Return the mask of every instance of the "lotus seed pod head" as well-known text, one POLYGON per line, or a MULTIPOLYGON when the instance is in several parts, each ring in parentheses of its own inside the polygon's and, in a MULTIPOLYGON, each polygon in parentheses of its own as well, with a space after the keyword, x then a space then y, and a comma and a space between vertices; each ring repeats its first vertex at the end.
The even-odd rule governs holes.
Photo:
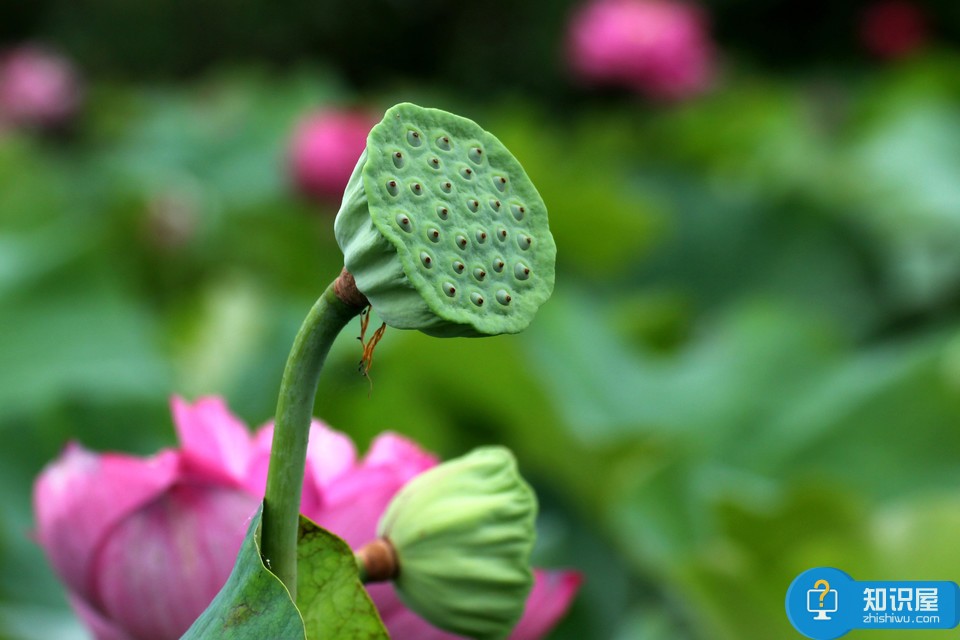
POLYGON ((520 618, 534 579, 530 564, 530 555, 535 537, 536 497, 519 473, 513 455, 504 447, 484 447, 426 471, 412 480, 396 495, 380 520, 377 534, 393 544, 400 570, 394 584, 405 605, 439 628, 472 638, 491 639, 506 637, 520 618))
POLYGON ((471 120, 440 110, 405 103, 393 106, 369 133, 366 148, 351 176, 335 224, 335 234, 349 272, 380 317, 391 327, 420 330, 435 336, 479 336, 522 332, 553 291, 556 250, 543 200, 517 160, 500 141, 471 120))

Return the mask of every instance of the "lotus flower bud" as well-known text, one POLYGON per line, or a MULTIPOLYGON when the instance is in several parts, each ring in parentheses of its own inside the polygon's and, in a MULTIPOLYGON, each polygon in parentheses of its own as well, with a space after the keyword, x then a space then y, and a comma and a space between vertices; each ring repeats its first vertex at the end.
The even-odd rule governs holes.
POLYGON ((357 287, 389 326, 418 330, 437 336, 477 336, 521 332, 553 291, 556 247, 549 229, 546 206, 521 166, 497 138, 467 119, 442 111, 404 103, 389 109, 367 138, 367 145, 349 181, 335 224, 335 235, 357 287))
POLYGON ((860 27, 860 37, 863 44, 870 53, 882 59, 897 59, 907 56, 924 45, 929 37, 928 20, 920 6, 908 0, 886 0, 869 5, 863 12, 860 27))
POLYGON ((342 196, 357 157, 363 151, 367 135, 376 120, 364 113, 351 111, 325 109, 307 116, 297 126, 290 143, 289 154, 289 164, 295 186, 302 193, 312 199, 324 202, 337 202, 342 196))
POLYGON ((710 86, 714 73, 714 47, 707 32, 705 14, 699 6, 679 0, 592 0, 577 10, 571 19, 568 43, 568 52, 572 70, 583 80, 592 84, 619 86, 659 99, 676 100, 700 94, 710 86))
POLYGON ((80 84, 72 64, 65 58, 37 46, 23 46, 9 51, 0 57, 0 124, 6 122, 13 125, 49 129, 61 127, 68 124, 79 108, 81 100, 80 84))
POLYGON ((534 524, 537 508, 535 495, 519 474, 513 455, 503 447, 484 447, 433 468, 416 477, 399 491, 380 520, 377 535, 391 545, 396 556, 397 568, 394 582, 401 599, 408 607, 439 628, 469 637, 487 639, 506 637, 522 615, 527 597, 535 581, 529 562, 535 535, 534 524))

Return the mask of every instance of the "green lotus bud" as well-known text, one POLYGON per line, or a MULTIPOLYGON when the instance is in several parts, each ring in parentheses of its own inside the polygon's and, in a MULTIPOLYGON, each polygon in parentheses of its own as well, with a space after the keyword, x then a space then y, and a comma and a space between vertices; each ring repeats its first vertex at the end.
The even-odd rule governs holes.
POLYGON ((530 556, 535 537, 536 497, 519 473, 513 455, 504 447, 484 447, 426 471, 409 482, 394 498, 379 522, 378 535, 392 544, 398 567, 394 581, 401 599, 408 607, 439 628, 473 638, 490 639, 506 637, 522 615, 526 599, 533 584, 530 556))
POLYGON ((521 332, 553 291, 556 247, 549 229, 546 206, 522 167, 498 139, 468 119, 439 110, 403 103, 391 108, 369 134, 366 147, 350 179, 335 224, 335 235, 345 258, 345 266, 381 318, 392 327, 418 329, 437 336, 476 336, 521 332))

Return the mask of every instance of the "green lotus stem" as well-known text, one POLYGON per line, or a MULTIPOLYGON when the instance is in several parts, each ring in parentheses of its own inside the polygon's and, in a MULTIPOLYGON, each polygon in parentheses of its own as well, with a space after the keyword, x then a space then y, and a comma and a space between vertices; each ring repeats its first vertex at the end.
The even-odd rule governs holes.
POLYGON ((288 358, 280 389, 264 501, 261 536, 261 553, 266 565, 284 584, 295 602, 297 577, 297 545, 300 507, 310 425, 319 377, 326 357, 336 337, 351 319, 359 314, 365 306, 365 301, 352 285, 352 277, 345 273, 327 288, 312 308, 300 329, 288 358), (360 297, 351 299, 349 289, 360 297))

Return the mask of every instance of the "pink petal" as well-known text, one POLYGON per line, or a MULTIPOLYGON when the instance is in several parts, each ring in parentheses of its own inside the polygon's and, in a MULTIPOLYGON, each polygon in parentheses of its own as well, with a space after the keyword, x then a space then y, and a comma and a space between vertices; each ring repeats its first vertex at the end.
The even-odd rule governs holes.
POLYGON ((104 536, 119 522, 133 511, 154 499, 173 484, 179 469, 179 455, 169 450, 147 460, 116 454, 97 455, 71 443, 60 458, 48 465, 37 479, 34 488, 34 510, 37 520, 37 540, 44 550, 56 572, 77 595, 89 600, 92 587, 92 559, 104 536))
POLYGON ((510 640, 536 640, 545 636, 565 614, 578 590, 582 580, 582 575, 574 571, 547 571, 535 568, 535 583, 527 602, 524 614, 510 636, 510 640))
POLYGON ((263 496, 268 472, 273 435, 273 427, 272 422, 258 429, 254 436, 249 463, 243 478, 243 486, 254 495, 263 496))
MULTIPOLYGON (((354 467, 356 460, 356 452, 352 441, 345 435, 328 427, 317 419, 311 422, 301 504, 301 512, 305 514, 315 514, 321 507, 323 490, 325 486, 354 467)), ((250 464, 245 475, 243 486, 257 495, 262 496, 265 488, 274 431, 273 424, 267 424, 258 431, 254 439, 250 464)))
POLYGON ((96 640, 138 640, 116 625, 111 621, 104 617, 87 603, 80 598, 70 593, 69 600, 71 605, 79 617, 84 623, 93 633, 96 640))
POLYGON ((363 461, 363 466, 376 467, 388 467, 395 470, 397 476, 403 478, 406 482, 423 471, 437 465, 439 461, 436 456, 420 448, 415 442, 400 435, 390 432, 384 432, 375 438, 363 461))
POLYGON ((377 525, 380 517, 393 497, 406 482, 405 478, 397 474, 395 470, 385 467, 361 467, 341 476, 329 486, 323 496, 322 504, 314 511, 304 510, 304 514, 313 519, 321 526, 335 533, 355 549, 375 538, 377 525))
POLYGON ((104 615, 141 640, 179 638, 213 599, 228 577, 250 521, 260 501, 240 489, 177 483, 162 496, 126 518, 113 530, 100 551, 96 563, 98 603, 104 615))
POLYGON ((171 401, 174 423, 185 459, 196 469, 212 475, 212 479, 224 477, 239 482, 244 478, 251 456, 251 437, 245 425, 230 412, 222 398, 216 397, 201 398, 191 405, 179 397, 174 397, 171 401))
POLYGON ((320 524, 343 538, 355 548, 375 538, 377 524, 380 517, 397 491, 411 479, 423 471, 438 464, 436 457, 424 451, 411 441, 398 435, 388 432, 377 437, 360 465, 338 474, 326 485, 320 488, 320 503, 312 511, 304 504, 304 513, 320 524))
POLYGON ((352 440, 341 432, 333 430, 319 420, 314 420, 311 425, 307 459, 307 469, 312 475, 315 484, 320 491, 338 477, 352 469, 356 463, 356 449, 352 440))

